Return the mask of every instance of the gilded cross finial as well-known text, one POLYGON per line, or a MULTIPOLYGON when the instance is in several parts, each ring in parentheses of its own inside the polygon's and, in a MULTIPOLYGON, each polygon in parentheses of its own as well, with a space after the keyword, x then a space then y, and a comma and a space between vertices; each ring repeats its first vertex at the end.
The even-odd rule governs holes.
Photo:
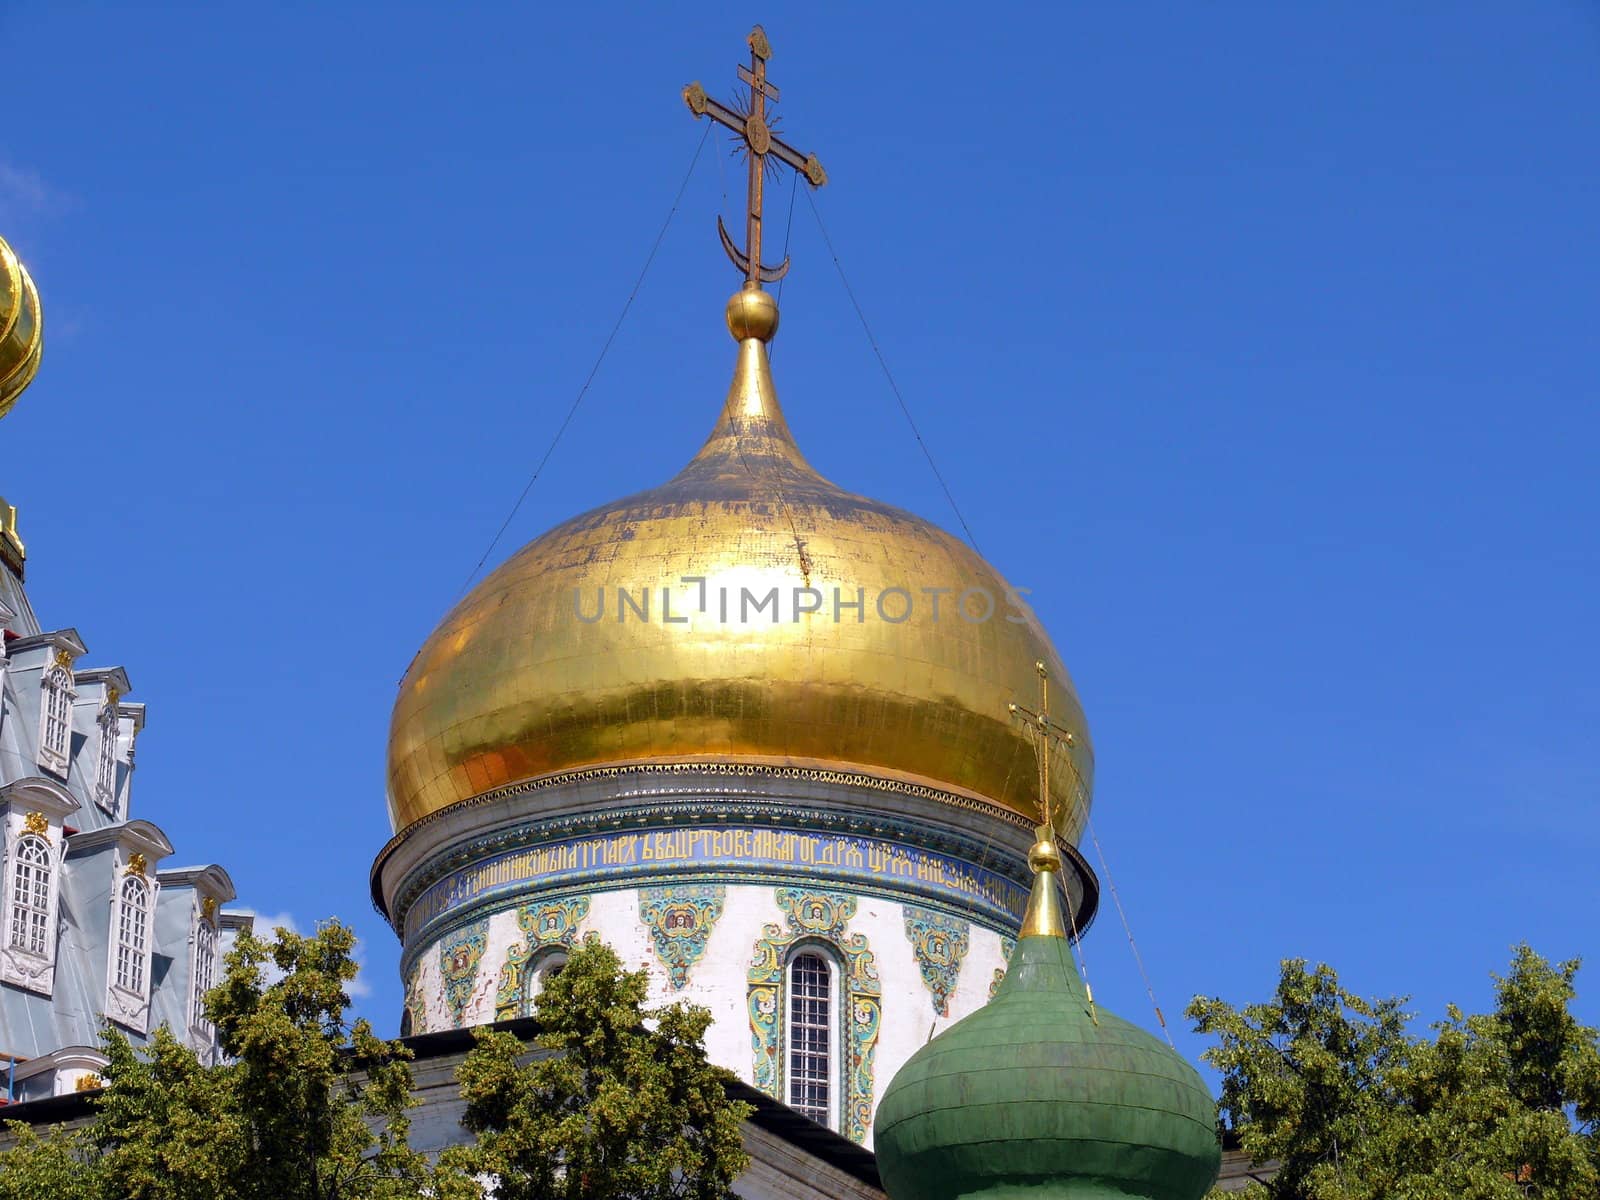
POLYGON ((1040 779, 1039 801, 1041 824, 1037 831, 1040 841, 1055 842, 1055 825, 1050 786, 1051 751, 1057 743, 1071 749, 1077 741, 1071 730, 1055 722, 1049 713, 1048 671, 1043 661, 1035 663, 1039 679, 1039 708, 1035 710, 1013 703, 1008 705, 1009 712, 1024 719, 1033 734, 1040 779))
POLYGON ((750 67, 739 66, 738 77, 748 88, 748 102, 743 109, 731 108, 711 99, 698 81, 684 88, 683 97, 695 117, 708 116, 743 139, 748 169, 747 227, 745 248, 741 251, 734 243, 719 214, 718 229, 725 252, 746 277, 746 288, 759 289, 761 283, 782 279, 789 267, 789 257, 773 267, 761 263, 763 186, 770 156, 799 171, 813 188, 825 184, 828 177, 814 154, 802 154, 777 137, 769 120, 767 102, 778 103, 780 90, 766 79, 766 64, 772 50, 762 27, 756 25, 747 39, 751 51, 750 67))
POLYGON ((1063 865, 1057 839, 1050 787, 1050 758, 1056 742, 1073 745, 1073 733, 1053 721, 1048 711, 1048 673, 1044 662, 1035 663, 1039 678, 1040 699, 1037 711, 1015 703, 1008 704, 1009 713, 1024 719, 1031 731, 1039 769, 1039 807, 1041 822, 1036 830, 1037 841, 1030 851, 1029 864, 1035 875, 1034 885, 1018 937, 1040 936, 1065 938, 1068 931, 1055 881, 1063 865))
MULTIPOLYGON (((1048 669, 1042 660, 1035 663, 1039 681, 1039 706, 1037 711, 1015 703, 1008 704, 1009 713, 1023 718, 1031 729, 1039 766, 1041 823, 1036 830, 1038 840, 1029 852, 1029 864, 1035 875, 1033 887, 1017 937, 1067 937, 1069 928, 1073 942, 1077 943, 1080 935, 1070 897, 1064 906, 1055 881, 1063 868, 1063 857, 1058 846, 1050 789, 1050 761, 1054 747, 1059 743, 1069 750, 1067 766, 1077 775, 1069 752, 1076 739, 1071 730, 1055 722, 1049 715, 1048 669)), ((1099 1024, 1085 966, 1083 978, 1089 1015, 1094 1023, 1099 1024)))

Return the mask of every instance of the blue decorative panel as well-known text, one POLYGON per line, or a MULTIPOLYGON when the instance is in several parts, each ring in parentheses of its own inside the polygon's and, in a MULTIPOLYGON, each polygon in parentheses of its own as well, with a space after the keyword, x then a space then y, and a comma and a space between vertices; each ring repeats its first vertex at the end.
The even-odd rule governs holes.
POLYGON ((650 931, 657 955, 666 967, 673 989, 680 990, 686 986, 690 970, 703 955, 710 935, 723 910, 727 890, 720 884, 686 883, 667 886, 641 888, 640 893, 640 917, 650 931))
POLYGON ((547 948, 558 946, 569 948, 576 943, 578 926, 590 909, 589 897, 564 897, 523 905, 517 911, 517 924, 525 937, 510 947, 500 971, 495 1001, 496 1021, 524 1015, 527 1010, 530 976, 534 961, 547 948))
POLYGON ((464 1014, 471 1000, 480 964, 486 949, 488 920, 484 918, 473 922, 459 930, 442 943, 440 953, 440 970, 443 981, 445 1006, 450 1013, 455 1027, 462 1026, 464 1014))
POLYGON ((969 948, 971 926, 969 922, 934 911, 912 906, 904 906, 905 930, 911 943, 924 981, 931 993, 934 1011, 939 1016, 949 1016, 949 1000, 956 987, 962 962, 969 948))

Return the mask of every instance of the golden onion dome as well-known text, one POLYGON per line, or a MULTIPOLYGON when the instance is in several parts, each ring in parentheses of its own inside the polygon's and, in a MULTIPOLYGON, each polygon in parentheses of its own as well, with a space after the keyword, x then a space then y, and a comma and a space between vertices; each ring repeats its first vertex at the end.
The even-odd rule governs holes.
POLYGON ((392 720, 388 757, 389 812, 396 831, 461 801, 506 785, 597 764, 726 761, 851 769, 987 799, 1037 822, 1039 785, 1030 731, 1007 705, 1037 703, 1040 663, 1053 679, 1052 716, 1074 734, 1071 772, 1058 754, 1050 785, 1059 830, 1075 843, 1087 817, 1091 754, 1083 712, 1061 663, 1037 620, 990 565, 943 529, 897 508, 844 491, 821 477, 801 455, 780 410, 765 345, 777 328, 777 310, 767 293, 746 289, 730 301, 727 321, 739 344, 736 372, 722 412, 700 452, 671 481, 576 516, 528 544, 468 594, 426 641, 402 681, 392 720))
POLYGON ((42 354, 42 312, 37 291, 30 276, 6 242, 0 238, 0 417, 6 415, 35 376, 42 354))

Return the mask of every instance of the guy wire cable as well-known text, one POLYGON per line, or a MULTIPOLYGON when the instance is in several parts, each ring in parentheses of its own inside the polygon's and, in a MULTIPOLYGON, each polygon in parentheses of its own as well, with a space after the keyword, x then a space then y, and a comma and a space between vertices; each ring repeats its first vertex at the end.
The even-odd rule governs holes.
POLYGON ((815 201, 808 190, 807 199, 847 295, 863 327, 865 334, 904 416, 934 475, 974 551, 981 555, 981 551, 949 487, 939 469, 906 403, 844 271, 815 201))
MULTIPOLYGON (((1098 1028, 1098 1019, 1086 957, 1076 922, 1076 906, 1068 890, 1064 899, 1072 935, 1071 947, 1075 952, 1084 984, 1092 1023, 1098 1028)), ((1068 746, 1065 755, 1068 768, 1071 773, 1080 802, 1085 804, 1085 814, 1088 810, 1081 778, 1068 746)), ((1049 753, 1054 740, 1047 737, 1045 741, 1046 748, 1045 753, 1049 753)))
POLYGON ((1172 1049, 1177 1050, 1162 1010, 1157 1000, 1152 984, 1136 942, 1118 892, 1112 878, 1102 849, 1094 828, 1093 819, 1089 816, 1086 825, 1097 854, 1097 858, 1102 868, 1102 872, 1119 914, 1131 949, 1162 1032, 1172 1049))
MULTIPOLYGON (((791 172, 791 202, 789 206, 785 232, 784 249, 784 260, 788 259, 789 255, 795 200, 799 176, 798 172, 791 172)), ((787 271, 784 276, 778 280, 775 301, 781 306, 782 293, 787 277, 787 271)))
POLYGON ((708 123, 665 218, 640 271, 599 353, 565 417, 513 506, 475 566, 467 577, 455 599, 459 601, 490 557, 539 477, 576 413, 595 378, 640 289, 679 206, 713 125, 708 123))

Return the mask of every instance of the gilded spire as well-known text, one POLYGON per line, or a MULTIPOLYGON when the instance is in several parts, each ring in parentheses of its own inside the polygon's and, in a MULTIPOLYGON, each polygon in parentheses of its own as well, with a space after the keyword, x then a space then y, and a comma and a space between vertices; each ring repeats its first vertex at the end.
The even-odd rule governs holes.
MULTIPOLYGON (((1040 937, 1067 938, 1067 933, 1058 878, 1062 862, 1059 850, 1051 837, 1042 837, 1030 850, 1029 864, 1035 876, 1019 937, 1040 937)), ((1042 831, 1049 826, 1041 826, 1042 831)))
POLYGON ((1040 778, 1039 794, 1041 823, 1036 830, 1038 840, 1030 850, 1029 863, 1035 877, 1019 937, 1036 936, 1066 938, 1068 929, 1061 898, 1060 874, 1062 859, 1056 840, 1055 816, 1051 806, 1050 775, 1051 752, 1057 740, 1070 747, 1075 740, 1072 732, 1053 721, 1048 712, 1049 689, 1048 670, 1040 660, 1035 666, 1039 678, 1040 706, 1036 711, 1013 703, 1008 706, 1011 715, 1021 715, 1032 728, 1040 778))
MULTIPOLYGON (((795 442, 779 402, 764 339, 751 334, 741 338, 733 380, 714 429, 684 473, 688 475, 725 474, 741 477, 791 476, 799 474, 815 480, 815 474, 795 442)), ((735 326, 734 303, 742 297, 758 297, 771 305, 771 298, 763 291, 739 292, 730 303, 729 326, 735 326)))
POLYGON ((22 392, 32 381, 37 371, 42 352, 42 312, 37 291, 31 278, 5 240, 0 239, 0 418, 8 413, 22 392))
MULTIPOLYGON (((725 252, 745 276, 747 290, 759 290, 761 283, 782 279, 789 267, 788 256, 778 266, 766 266, 761 263, 763 186, 770 158, 783 162, 802 174, 812 187, 821 187, 828 177, 814 154, 804 155, 777 137, 766 104, 779 102, 779 90, 766 78, 766 64, 772 50, 762 26, 756 25, 747 39, 751 53, 749 69, 740 65, 737 76, 749 88, 746 101, 731 108, 709 98, 698 80, 683 89, 684 100, 696 118, 707 115, 733 132, 743 141, 748 171, 746 241, 742 252, 733 242, 719 214, 718 229, 725 252)), ((776 310, 773 306, 771 325, 776 329, 776 310)))

